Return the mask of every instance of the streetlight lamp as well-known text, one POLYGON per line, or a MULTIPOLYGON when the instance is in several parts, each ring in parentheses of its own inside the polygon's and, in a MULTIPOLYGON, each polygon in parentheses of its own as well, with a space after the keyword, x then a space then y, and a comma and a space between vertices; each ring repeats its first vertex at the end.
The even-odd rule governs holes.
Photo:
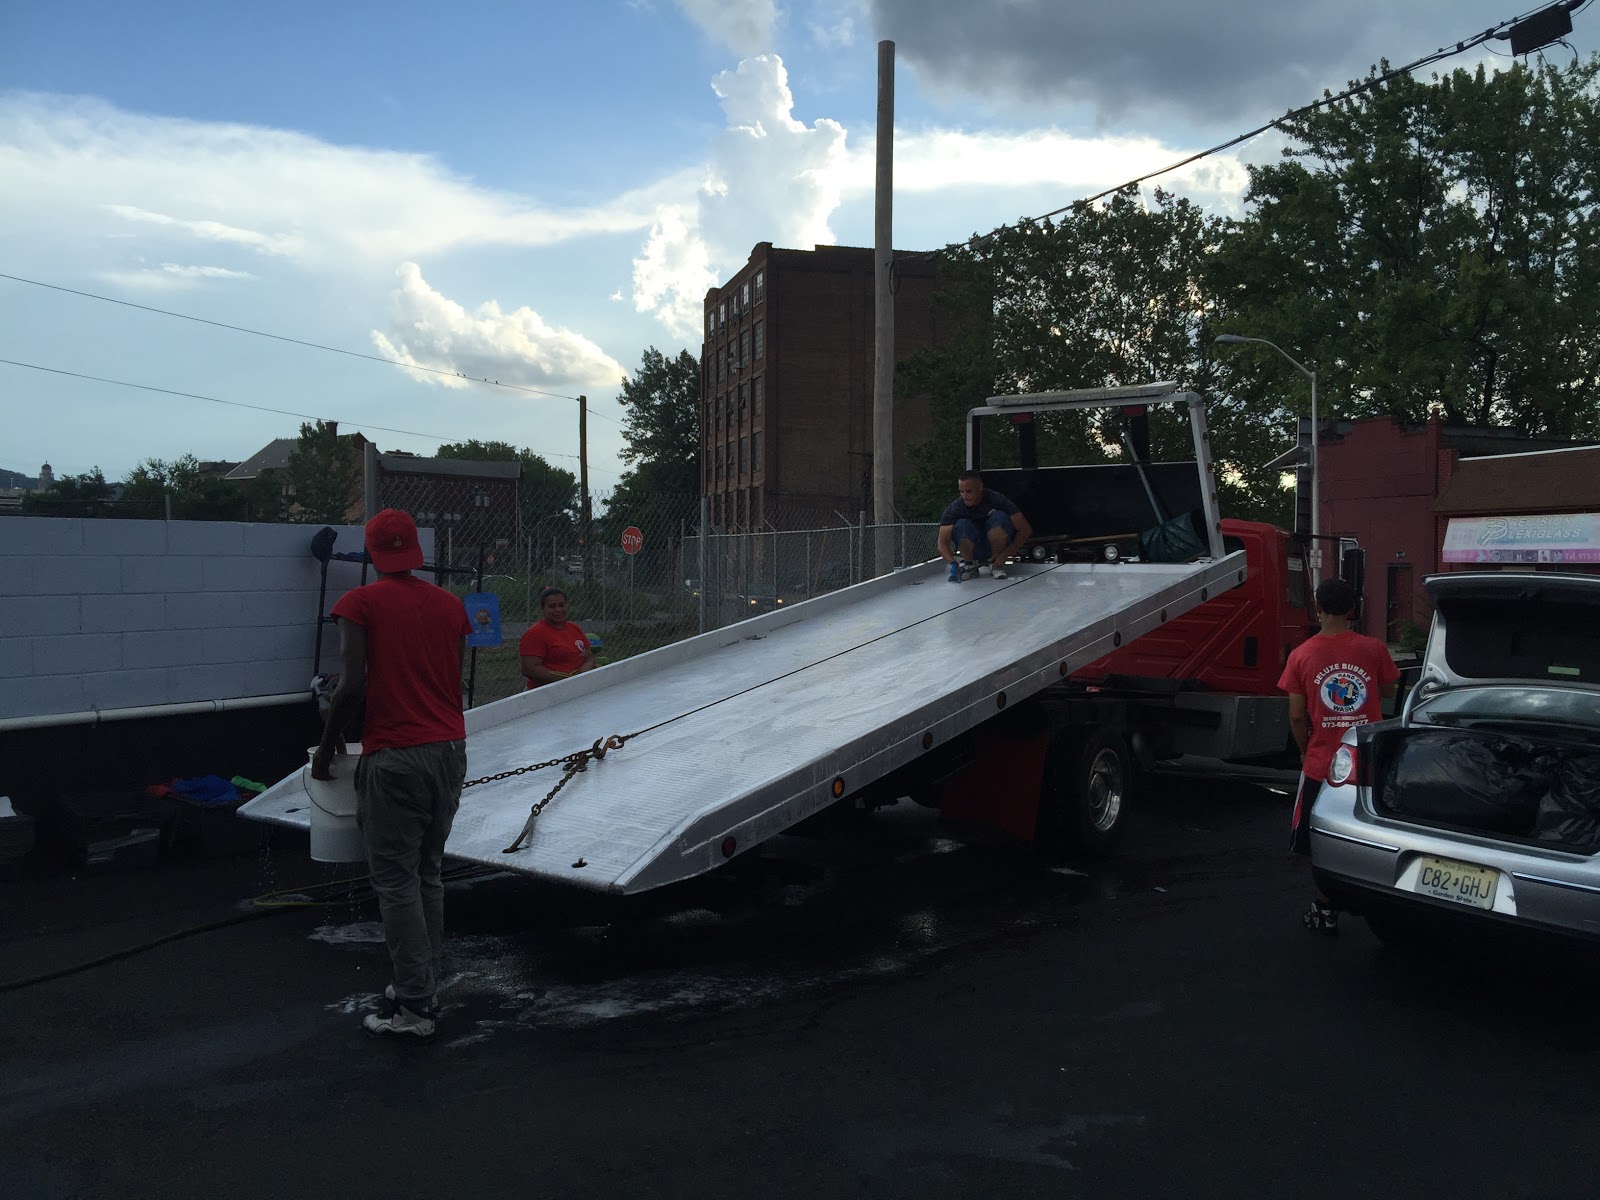
POLYGON ((1320 569, 1321 551, 1318 541, 1320 526, 1319 426, 1317 392, 1317 375, 1315 370, 1307 367, 1274 343, 1266 339, 1229 334, 1215 336, 1214 342, 1220 344, 1262 344, 1271 348, 1309 379, 1311 394, 1311 437, 1309 458, 1311 473, 1311 530, 1313 563, 1320 569))

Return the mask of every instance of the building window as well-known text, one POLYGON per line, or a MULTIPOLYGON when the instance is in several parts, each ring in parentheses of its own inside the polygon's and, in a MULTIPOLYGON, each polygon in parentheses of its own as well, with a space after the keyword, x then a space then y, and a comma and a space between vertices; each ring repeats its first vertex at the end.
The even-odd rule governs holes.
POLYGON ((763 322, 759 321, 754 323, 754 358, 759 359, 764 356, 764 331, 763 322))
POLYGON ((716 324, 714 312, 708 309, 706 315, 706 320, 707 336, 709 337, 715 332, 716 324))
POLYGON ((720 352, 716 352, 716 381, 719 385, 724 381, 725 377, 726 361, 726 355, 720 352))
POLYGON ((733 400, 730 396, 725 398, 723 427, 730 432, 735 428, 735 417, 733 400))
POLYGON ((760 416, 763 411, 763 391, 764 377, 756 376, 752 383, 752 392, 753 416, 760 416))
POLYGON ((748 384, 740 383, 738 390, 738 418, 742 424, 746 418, 748 399, 748 384))
POLYGON ((712 451, 716 469, 716 476, 720 481, 724 476, 724 470, 725 464, 723 448, 720 446, 714 446, 712 451))
POLYGON ((741 308, 746 311, 750 306, 750 285, 748 281, 741 285, 740 298, 741 308))
POLYGON ((759 472, 763 469, 762 448, 762 435, 759 430, 751 434, 751 464, 753 473, 759 472))
POLYGON ((750 444, 748 438, 741 438, 739 445, 739 470, 741 476, 747 474, 749 470, 749 456, 750 444))
POLYGON ((763 297, 764 287, 764 270, 757 270, 754 276, 754 297, 757 302, 761 301, 763 297))
POLYGON ((750 331, 746 330, 740 335, 739 362, 740 369, 744 369, 748 364, 750 359, 751 341, 750 331))

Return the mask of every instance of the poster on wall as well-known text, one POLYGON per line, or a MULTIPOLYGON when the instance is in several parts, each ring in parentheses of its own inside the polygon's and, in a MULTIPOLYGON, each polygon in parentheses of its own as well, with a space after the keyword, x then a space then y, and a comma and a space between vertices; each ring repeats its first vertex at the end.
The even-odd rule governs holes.
POLYGON ((1450 518, 1441 560, 1447 563, 1511 564, 1600 564, 1600 513, 1578 513, 1501 517, 1450 518))

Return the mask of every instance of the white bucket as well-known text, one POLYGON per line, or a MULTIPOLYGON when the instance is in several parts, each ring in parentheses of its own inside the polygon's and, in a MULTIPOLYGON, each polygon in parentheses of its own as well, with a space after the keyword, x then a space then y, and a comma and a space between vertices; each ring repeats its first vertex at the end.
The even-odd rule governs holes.
MULTIPOLYGON (((310 856, 314 861, 337 863, 364 862, 366 857, 362 836, 357 824, 358 799, 355 784, 355 770, 361 754, 360 743, 348 744, 346 753, 333 755, 331 768, 334 780, 319 780, 312 778, 309 762, 302 770, 302 781, 310 800, 310 856)), ((314 746, 308 750, 308 758, 317 752, 314 746)))

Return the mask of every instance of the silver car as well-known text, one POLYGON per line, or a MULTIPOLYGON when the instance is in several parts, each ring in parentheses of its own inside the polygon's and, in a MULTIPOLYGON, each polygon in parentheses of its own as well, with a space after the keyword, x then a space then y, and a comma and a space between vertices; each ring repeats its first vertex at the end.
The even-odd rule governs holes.
POLYGON ((1356 728, 1345 735, 1311 815, 1311 852, 1316 881, 1339 908, 1362 915, 1384 940, 1413 940, 1445 919, 1600 938, 1600 576, 1499 572, 1432 576, 1424 581, 1436 610, 1419 682, 1407 697, 1400 717, 1356 728))

